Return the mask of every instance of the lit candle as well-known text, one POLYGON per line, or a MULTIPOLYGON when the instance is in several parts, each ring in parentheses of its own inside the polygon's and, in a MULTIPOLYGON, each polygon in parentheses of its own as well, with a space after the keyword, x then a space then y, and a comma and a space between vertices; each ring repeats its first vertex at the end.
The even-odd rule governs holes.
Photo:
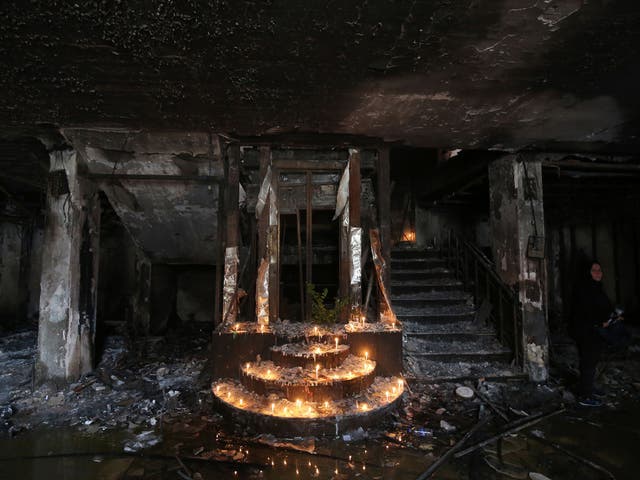
POLYGON ((250 369, 250 364, 248 361, 246 364, 246 372, 249 373, 250 369))
POLYGON ((401 392, 403 388, 403 381, 404 380, 400 379, 398 381, 398 387, 401 392))
POLYGON ((368 351, 365 351, 365 365, 368 360, 368 351))
POLYGON ((240 406, 243 406, 243 400, 242 397, 239 401, 240 406))
POLYGON ((392 391, 395 395, 396 391, 396 387, 394 385, 392 388, 392 391))
POLYGON ((316 380, 318 380, 318 378, 319 368, 320 368, 319 364, 316 364, 315 370, 316 374, 316 380))
POLYGON ((284 414, 287 415, 288 413, 288 408, 286 405, 284 408, 284 414))
POLYGON ((367 411, 368 409, 368 405, 365 403, 364 402, 361 406, 361 407, 363 411, 367 411))
POLYGON ((271 412, 273 415, 275 408, 275 403, 272 403, 271 406, 271 412))
POLYGON ((237 331, 239 330, 239 325, 237 322, 234 326, 234 330, 237 331))
POLYGON ((337 352, 338 348, 339 340, 337 336, 335 339, 336 350, 337 352))
POLYGON ((386 391, 385 393, 387 402, 389 401, 389 397, 390 395, 389 391, 386 391))
POLYGON ((263 323, 260 327, 260 333, 264 333, 264 325, 263 323))
POLYGON ((314 334, 319 337, 318 327, 316 327, 318 326, 314 327, 314 334))
POLYGON ((299 409, 301 407, 302 401, 299 399, 297 399, 296 401, 296 405, 299 409))

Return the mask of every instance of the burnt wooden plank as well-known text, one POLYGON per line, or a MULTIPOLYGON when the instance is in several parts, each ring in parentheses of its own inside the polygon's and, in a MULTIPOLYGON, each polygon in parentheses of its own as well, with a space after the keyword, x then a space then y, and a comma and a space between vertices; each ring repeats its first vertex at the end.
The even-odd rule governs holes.
MULTIPOLYGON (((361 157, 359 148, 350 150, 349 175, 349 228, 361 228, 361 157)), ((351 270, 349 273, 349 286, 352 311, 359 312, 362 302, 361 282, 354 284, 351 283, 351 270)), ((349 252, 350 262, 353 255, 358 255, 362 257, 361 252, 353 252, 351 244, 349 240, 349 252)), ((362 246, 362 235, 360 239, 362 246)))
MULTIPOLYGON (((377 197, 379 230, 381 238, 381 249, 383 258, 387 265, 390 266, 391 254, 391 211, 390 200, 391 196, 390 181, 389 147, 385 147, 378 150, 377 167, 377 197)), ((388 266, 383 273, 383 281, 386 286, 390 286, 390 269, 388 266)))

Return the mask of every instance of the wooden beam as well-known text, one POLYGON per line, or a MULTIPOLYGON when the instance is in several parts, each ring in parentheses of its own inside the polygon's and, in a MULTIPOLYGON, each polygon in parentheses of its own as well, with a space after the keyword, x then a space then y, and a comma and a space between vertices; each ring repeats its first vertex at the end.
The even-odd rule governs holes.
POLYGON ((216 236, 217 245, 216 252, 215 290, 214 311, 214 328, 221 324, 222 300, 222 288, 224 265, 224 253, 225 235, 223 227, 224 223, 224 219, 225 197, 224 190, 222 187, 218 189, 217 231, 216 236))
MULTIPOLYGON (((306 172, 306 239, 305 244, 306 284, 312 284, 312 270, 313 256, 312 243, 313 239, 312 234, 312 211, 313 207, 312 200, 312 176, 311 172, 306 172)), ((306 307, 306 321, 311 321, 311 304, 312 300, 309 295, 306 295, 307 302, 306 307)))
POLYGON ((298 160, 278 159, 273 162, 274 166, 282 170, 306 170, 325 171, 340 170, 344 169, 346 162, 341 160, 298 160))
POLYGON ((275 216, 275 224, 269 221, 267 244, 267 248, 269 263, 269 318, 270 322, 275 322, 279 317, 280 291, 279 290, 280 252, 280 225, 278 207, 278 190, 279 184, 278 180, 279 172, 277 168, 272 168, 272 191, 274 203, 276 212, 272 212, 271 207, 269 210, 269 216, 275 216))
POLYGON ((389 147, 385 147, 378 150, 377 165, 377 188, 378 220, 381 239, 381 248, 383 258, 387 265, 383 275, 384 284, 388 287, 390 286, 390 268, 391 242, 391 199, 390 176, 389 147))
POLYGON ((233 144, 228 147, 225 188, 227 189, 225 209, 227 236, 226 248, 239 246, 239 171, 240 149, 239 144, 233 144))
POLYGON ((224 325, 236 322, 238 300, 237 296, 239 267, 239 246, 240 242, 239 227, 239 172, 240 150, 239 144, 230 144, 227 149, 225 164, 225 207, 224 211, 226 240, 225 244, 222 313, 222 321, 224 325), (235 256, 231 250, 235 248, 235 256))
POLYGON ((133 181, 157 181, 180 182, 200 183, 209 184, 214 184, 223 183, 224 179, 214 176, 185 175, 151 174, 129 174, 89 173, 84 176, 92 181, 107 182, 114 182, 122 180, 133 181))
MULTIPOLYGON (((258 259, 266 258, 267 254, 267 234, 269 218, 269 201, 267 201, 264 207, 261 215, 258 219, 258 259)), ((268 169, 271 158, 271 149, 267 146, 262 146, 259 150, 259 181, 258 185, 261 186, 268 169)))
MULTIPOLYGON (((349 239, 351 239, 351 228, 361 228, 361 173, 360 169, 361 163, 361 155, 359 149, 350 149, 349 174, 349 239)), ((351 306, 352 311, 360 311, 362 303, 362 292, 361 281, 354 284, 351 283, 351 278, 353 273, 350 268, 349 275, 351 306)), ((351 243, 349 240, 349 258, 351 267, 351 256, 358 255, 357 263, 361 264, 362 251, 353 251, 351 247, 351 243)), ((362 245, 362 237, 360 237, 360 245, 362 245)))
POLYGON ((360 151, 356 149, 352 149, 350 154, 349 191, 349 222, 351 227, 361 227, 361 176, 360 172, 361 158, 360 151))
POLYGON ((558 160, 554 161, 543 161, 541 166, 548 168, 568 169, 577 170, 611 171, 612 172, 636 172, 640 173, 640 165, 636 164, 630 164, 594 162, 590 162, 575 160, 558 160))

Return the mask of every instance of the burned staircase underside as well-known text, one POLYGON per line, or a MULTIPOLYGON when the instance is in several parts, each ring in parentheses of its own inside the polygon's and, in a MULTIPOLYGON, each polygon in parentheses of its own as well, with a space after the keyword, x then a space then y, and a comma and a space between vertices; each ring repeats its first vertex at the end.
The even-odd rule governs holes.
POLYGON ((484 377, 489 378, 506 378, 519 375, 518 370, 511 367, 512 352, 498 342, 495 331, 479 318, 472 296, 463 290, 463 286, 446 266, 446 261, 439 250, 422 250, 415 248, 395 248, 392 253, 392 302, 397 316, 403 323, 404 368, 407 378, 430 382, 484 377))

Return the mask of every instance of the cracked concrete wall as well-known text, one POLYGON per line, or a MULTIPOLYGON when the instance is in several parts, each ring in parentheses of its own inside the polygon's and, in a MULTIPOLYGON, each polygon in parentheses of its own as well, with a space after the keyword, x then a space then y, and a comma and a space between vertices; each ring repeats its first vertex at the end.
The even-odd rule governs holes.
POLYGON ((507 155, 491 163, 489 167, 490 199, 490 223, 493 242, 493 251, 497 272, 506 283, 517 286, 522 310, 522 337, 525 368, 532 381, 545 381, 548 376, 548 327, 546 306, 547 302, 546 260, 532 257, 527 255, 528 243, 531 236, 545 237, 542 186, 542 172, 540 159, 532 155, 507 155))
POLYGON ((58 382, 76 379, 92 369, 95 334, 95 315, 97 288, 100 208, 97 192, 89 182, 78 177, 78 163, 75 151, 54 151, 50 155, 50 171, 64 170, 68 182, 69 192, 58 195, 50 190, 47 196, 47 208, 42 253, 42 265, 38 343, 38 355, 36 363, 36 376, 38 381, 51 380, 58 382), (86 234, 90 237, 83 250, 83 238, 86 234), (90 271, 91 278, 82 278, 83 272, 90 271))

